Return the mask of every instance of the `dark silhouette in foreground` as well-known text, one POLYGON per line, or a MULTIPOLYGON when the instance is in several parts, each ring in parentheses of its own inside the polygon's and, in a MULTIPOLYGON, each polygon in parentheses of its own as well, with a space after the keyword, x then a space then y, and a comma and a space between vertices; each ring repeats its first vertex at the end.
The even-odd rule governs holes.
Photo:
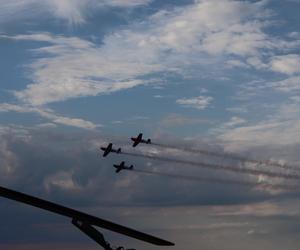
POLYGON ((143 136, 143 135, 141 132, 136 138, 132 137, 131 140, 134 142, 132 146, 135 147, 140 143, 151 144, 151 139, 148 139, 146 140, 142 138, 143 136))
POLYGON ((127 166, 126 166, 124 161, 123 161, 118 165, 115 164, 113 165, 116 169, 116 171, 114 172, 118 173, 122 170, 133 170, 133 165, 127 166))
POLYGON ((95 229, 93 225, 118 233, 143 241, 156 245, 165 246, 172 246, 175 244, 164 240, 135 230, 91 215, 54 203, 32 196, 6 188, 0 186, 0 196, 23 203, 45 210, 67 217, 71 218, 73 224, 92 239, 102 246, 106 250, 120 250, 125 249, 121 247, 114 249, 110 247, 109 243, 106 242, 102 234, 95 229))
POLYGON ((100 148, 103 152, 104 150, 103 157, 106 157, 109 153, 113 152, 118 154, 121 153, 121 148, 115 149, 112 148, 113 144, 111 143, 109 143, 107 147, 100 147, 100 148))
POLYGON ((126 249, 123 247, 119 247, 113 248, 105 239, 103 235, 92 226, 90 224, 74 219, 72 220, 72 224, 76 227, 81 231, 87 235, 92 239, 98 243, 100 245, 106 250, 136 250, 134 249, 126 249))

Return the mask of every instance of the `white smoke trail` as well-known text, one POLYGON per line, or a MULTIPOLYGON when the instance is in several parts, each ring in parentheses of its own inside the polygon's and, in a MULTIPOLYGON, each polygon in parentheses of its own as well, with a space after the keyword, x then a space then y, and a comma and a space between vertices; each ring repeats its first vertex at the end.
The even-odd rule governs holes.
POLYGON ((293 179, 300 180, 300 176, 295 174, 287 173, 283 173, 273 172, 262 170, 247 168, 241 168, 230 166, 226 166, 202 162, 198 162, 183 160, 170 158, 166 157, 150 155, 138 153, 134 153, 122 152, 122 154, 128 155, 136 157, 146 158, 156 160, 164 161, 174 163, 178 163, 188 165, 196 166, 196 167, 212 169, 216 170, 220 170, 229 171, 237 173, 249 174, 258 176, 259 175, 263 175, 274 178, 293 179))
POLYGON ((267 165, 287 170, 300 171, 300 167, 295 166, 287 164, 282 164, 278 162, 270 160, 257 160, 242 156, 235 154, 220 152, 216 152, 208 150, 202 149, 198 149, 183 147, 175 146, 166 144, 156 143, 152 143, 152 145, 158 146, 160 147, 179 150, 191 153, 202 154, 210 156, 219 157, 225 158, 233 160, 237 160, 246 163, 246 162, 258 164, 263 165, 267 165))

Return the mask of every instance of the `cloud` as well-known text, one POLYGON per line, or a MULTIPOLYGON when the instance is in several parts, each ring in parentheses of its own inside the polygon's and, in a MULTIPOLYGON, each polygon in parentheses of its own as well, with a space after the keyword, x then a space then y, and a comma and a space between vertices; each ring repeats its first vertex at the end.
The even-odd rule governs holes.
MULTIPOLYGON (((80 128, 89 129, 96 129, 97 127, 101 127, 101 125, 99 125, 92 123, 92 122, 77 118, 72 118, 61 116, 56 114, 50 109, 43 109, 34 107, 26 106, 22 106, 5 103, 1 103, 3 104, 0 104, 0 112, 7 112, 28 113, 35 113, 46 119, 50 120, 53 123, 58 124, 80 128)), ((49 127, 49 124, 47 124, 47 127, 49 127)))
POLYGON ((288 78, 280 81, 267 83, 266 82, 265 87, 270 87, 282 92, 295 94, 295 92, 300 90, 300 76, 292 76, 288 78))
POLYGON ((219 138, 224 140, 228 142, 228 146, 236 149, 241 150, 249 148, 262 147, 262 146, 267 147, 271 145, 275 147, 281 147, 291 145, 297 145, 300 143, 299 136, 300 131, 299 126, 300 122, 299 115, 299 106, 297 103, 293 104, 287 103, 289 104, 281 104, 280 106, 273 115, 269 115, 266 119, 256 122, 246 122, 238 123, 234 128, 230 127, 223 126, 223 129, 220 130, 219 138))
POLYGON ((228 128, 236 127, 236 126, 246 123, 246 120, 242 118, 234 116, 235 117, 231 117, 230 121, 225 123, 224 126, 228 128))
MULTIPOLYGON (((10 164, 14 170, 5 175, 1 174, 0 178, 2 185, 90 213, 94 215, 156 235, 162 235, 163 231, 166 239, 175 239, 177 249, 185 249, 187 238, 191 248, 199 248, 199 235, 205 238, 224 236, 224 227, 226 234, 234 239, 238 239, 254 228, 257 232, 266 227, 277 236, 277 230, 287 230, 285 226, 296 225, 299 214, 299 202, 292 202, 282 203, 284 196, 279 196, 274 199, 254 189, 230 187, 216 183, 204 184, 149 176, 137 175, 132 172, 122 172, 116 176, 111 165, 116 162, 116 157, 101 158, 97 151, 99 145, 105 144, 105 140, 92 131, 81 131, 77 133, 41 130, 27 130, 28 138, 19 137, 17 131, 12 130, 0 135, 0 146, 0 156, 7 162, 13 154, 14 159, 10 164), (275 216, 283 223, 274 222, 275 216), (284 215, 285 223, 281 221, 284 215)), ((78 237, 79 234, 66 219, 31 208, 26 208, 4 199, 0 207, 1 213, 5 215, 2 222, 3 237, 10 242, 2 241, 1 246, 11 250, 18 241, 21 245, 40 243, 39 247, 44 247, 44 242, 56 242, 55 248, 62 243, 64 248, 66 242, 74 244, 82 241, 83 245, 77 244, 78 249, 84 249, 85 244, 84 235, 78 237)), ((173 173, 177 170, 203 176, 206 172, 199 172, 180 166, 171 166, 153 160, 152 167, 157 169, 162 168, 173 173)), ((144 168, 149 167, 145 161, 124 156, 125 162, 131 162, 138 168, 144 168)), ((106 232, 104 233, 115 244, 120 239, 106 232)), ((183 157, 204 159, 203 155, 194 155, 190 154, 183 157)), ((136 247, 126 238, 122 245, 136 247)), ((162 154, 175 154, 161 149, 162 154)), ((225 177, 224 172, 217 172, 216 174, 225 177)), ((187 143, 189 144, 198 143, 197 139, 187 143)), ((151 249, 152 245, 144 245, 147 249, 151 249)), ((248 177, 237 176, 240 180, 248 177)), ((167 142, 168 137, 161 137, 167 142)), ((177 156, 184 153, 177 151, 177 156)), ((248 249, 254 248, 252 243, 248 249)), ((239 249, 244 245, 240 243, 239 249)))
MULTIPOLYGON (((10 166, 11 171, 6 171, 6 175, 1 176, 2 182, 17 188, 26 185, 28 191, 35 190, 38 186, 45 197, 53 195, 64 200, 74 201, 82 206, 86 204, 98 204, 105 201, 109 204, 146 204, 150 205, 175 204, 208 204, 215 203, 214 199, 218 197, 220 203, 233 203, 231 191, 236 187, 219 183, 206 183, 186 181, 169 178, 150 176, 125 171, 116 176, 111 165, 116 163, 116 157, 101 158, 98 151, 100 146, 108 143, 100 135, 92 131, 83 131, 79 133, 65 132, 35 128, 27 131, 27 137, 20 137, 16 131, 12 133, 8 130, 0 136, 2 145, 0 155, 3 162, 10 166), (198 189, 194 194, 188 191, 196 186, 208 186, 213 188, 207 194, 207 189, 198 189), (220 186, 224 188, 224 192, 220 198, 218 190, 220 186), (90 200, 85 193, 90 194, 94 199, 90 200), (178 185, 182 185, 183 189, 178 189, 178 185)), ((239 178, 239 180, 251 180, 255 181, 256 177, 246 175, 240 176, 230 173, 201 169, 183 167, 179 165, 150 160, 152 164, 150 168, 170 173, 197 176, 213 176, 221 178, 239 178)), ((259 192, 253 187, 241 187, 241 193, 235 193, 236 203, 248 200, 260 200, 268 194, 268 190, 259 192), (242 190, 247 190, 247 196, 242 190)), ((208 157, 175 150, 160 149, 156 149, 159 155, 164 155, 175 158, 180 157, 186 157, 192 161, 199 159, 209 161, 208 157)), ((149 160, 140 159, 123 155, 123 160, 130 164, 134 164, 136 169, 147 169, 149 160)), ((132 146, 121 146, 123 152, 130 152, 132 146)), ((137 151, 154 152, 154 148, 141 148, 137 151)), ((164 142, 169 142, 165 137, 164 142)))
MULTIPOLYGON (((291 41, 279 40, 267 34, 264 30, 271 15, 266 8, 266 1, 251 2, 243 1, 198 1, 193 4, 157 12, 140 23, 129 24, 126 28, 105 36, 100 45, 77 37, 67 37, 52 35, 47 33, 11 36, 6 38, 18 40, 30 40, 38 42, 47 42, 47 45, 41 44, 39 49, 32 50, 35 56, 33 63, 29 65, 31 82, 25 89, 15 92, 16 97, 33 105, 40 105, 85 96, 92 96, 122 90, 144 84, 154 84, 158 80, 151 77, 154 73, 169 72, 186 76, 197 76, 201 71, 208 72, 214 68, 219 70, 228 68, 227 62, 233 67, 247 66, 249 64, 259 69, 264 65, 262 55, 267 55, 267 51, 283 50, 298 46, 298 41, 291 41), (255 57, 256 63, 252 62, 255 57)), ((126 4, 143 2, 140 1, 125 1, 126 4)))
POLYGON ((178 99, 177 98, 176 103, 185 107, 190 107, 195 108, 201 110, 206 109, 210 104, 213 100, 213 98, 208 96, 197 96, 199 97, 187 98, 178 99))
POLYGON ((160 124, 165 127, 177 127, 189 125, 193 125, 206 124, 212 122, 207 119, 202 119, 189 117, 178 114, 170 114, 168 115, 160 121, 160 124))
POLYGON ((101 4, 109 6, 122 7, 133 7, 141 5, 146 5, 153 1, 154 0, 105 0, 101 2, 103 3, 98 3, 101 4))
POLYGON ((289 55, 276 56, 272 58, 270 63, 270 67, 273 71, 289 75, 292 75, 296 73, 300 73, 300 55, 296 54, 287 54, 289 55))
POLYGON ((119 54, 127 51, 118 51, 119 48, 115 48, 114 42, 108 42, 106 47, 98 47, 90 42, 74 37, 69 38, 42 33, 43 34, 19 35, 12 37, 3 36, 3 38, 9 38, 17 40, 29 40, 47 42, 53 45, 35 50, 35 53, 50 55, 49 57, 38 59, 31 65, 33 83, 28 85, 26 89, 21 91, 15 91, 15 96, 21 100, 35 106, 82 96, 94 96, 103 93, 108 93, 134 87, 151 81, 139 79, 139 76, 149 73, 160 67, 154 64, 141 64, 137 54, 130 47, 125 55, 119 54))
POLYGON ((16 19, 33 18, 37 19, 46 16, 50 16, 61 20, 66 22, 71 25, 77 25, 85 23, 88 15, 89 14, 97 9, 104 7, 133 7, 150 4, 151 0, 106 0, 96 1, 98 0, 45 0, 41 1, 37 0, 12 0, 8 1, 4 0, 0 0, 1 9, 0 12, 0 23, 11 21, 15 21, 16 19))
POLYGON ((73 175, 72 171, 60 171, 56 173, 47 177, 44 182, 45 189, 49 191, 53 187, 65 190, 75 190, 75 191, 81 187, 73 180, 73 175))

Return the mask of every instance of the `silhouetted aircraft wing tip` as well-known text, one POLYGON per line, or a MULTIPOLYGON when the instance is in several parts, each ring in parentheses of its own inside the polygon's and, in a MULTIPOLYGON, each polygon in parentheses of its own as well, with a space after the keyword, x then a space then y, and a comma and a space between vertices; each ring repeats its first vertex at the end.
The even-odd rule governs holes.
POLYGON ((161 240, 163 241, 159 244, 156 245, 165 246, 175 246, 175 243, 169 242, 170 241, 161 240))

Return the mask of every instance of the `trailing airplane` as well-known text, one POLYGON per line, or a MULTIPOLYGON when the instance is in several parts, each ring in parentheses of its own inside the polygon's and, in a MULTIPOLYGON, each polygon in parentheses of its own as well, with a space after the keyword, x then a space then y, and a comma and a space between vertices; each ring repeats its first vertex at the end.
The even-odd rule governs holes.
POLYGON ((123 161, 118 165, 114 165, 116 164, 112 165, 116 168, 116 171, 114 172, 118 173, 122 170, 131 170, 133 169, 133 165, 129 166, 125 166, 125 162, 123 161))
MULTIPOLYGON (((163 246, 174 246, 174 243, 164 240, 148 234, 143 233, 127 227, 99 218, 74 209, 70 208, 45 200, 23 193, 2 187, 0 185, 0 196, 12 200, 32 206, 44 210, 67 217, 72 219, 72 224, 75 226, 88 236, 95 241, 106 250, 126 250, 122 247, 115 248, 111 247, 104 237, 94 226, 100 227, 114 232, 146 242, 156 245, 163 246)), ((135 250, 133 249, 126 249, 129 250, 135 250)))
POLYGON ((131 140, 134 142, 132 146, 135 147, 140 143, 151 144, 151 139, 148 139, 146 140, 142 138, 143 136, 143 135, 141 132, 136 138, 132 137, 131 140))
POLYGON ((106 157, 109 153, 113 152, 118 154, 121 153, 121 148, 115 149, 112 148, 113 144, 111 143, 109 143, 107 147, 100 147, 100 148, 103 152, 104 150, 103 157, 106 157))

